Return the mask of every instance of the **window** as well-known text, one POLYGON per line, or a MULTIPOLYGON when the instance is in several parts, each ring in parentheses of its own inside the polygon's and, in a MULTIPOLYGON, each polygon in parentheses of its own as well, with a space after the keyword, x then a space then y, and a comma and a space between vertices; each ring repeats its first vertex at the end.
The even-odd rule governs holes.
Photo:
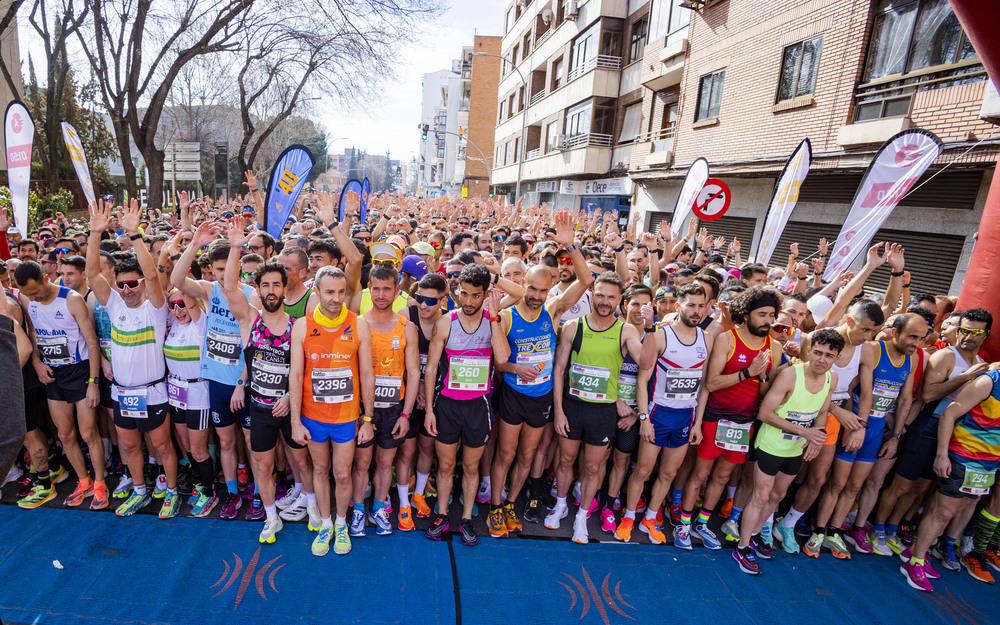
POLYGON ((523 84, 518 91, 518 112, 523 111, 525 106, 525 88, 523 84))
POLYGON ((638 20, 632 25, 631 32, 630 48, 628 62, 630 63, 641 59, 646 43, 648 31, 648 18, 644 16, 638 20))
POLYGON ((573 136, 590 133, 593 104, 593 100, 588 100, 570 108, 567 112, 565 134, 568 136, 573 136))
POLYGON ((519 152, 520 144, 519 139, 515 139, 513 143, 513 162, 516 163, 520 156, 520 150, 519 152))
POLYGON ((518 64, 518 57, 519 47, 515 45, 511 52, 510 59, 510 65, 511 69, 518 64))
POLYGON ((642 107, 641 102, 630 106, 625 109, 621 133, 619 139, 619 143, 625 143, 630 142, 638 137, 640 130, 642 107))
POLYGON ((569 78, 571 79, 583 73, 587 62, 592 58, 596 58, 600 24, 596 23, 582 34, 574 41, 571 61, 571 72, 569 78))
POLYGON ((556 90, 561 86, 563 78, 563 70, 564 64, 562 58, 560 58, 554 62, 552 66, 552 71, 551 90, 556 90))
POLYGON ((681 5, 686 0, 652 0, 649 14, 651 18, 648 39, 653 40, 658 40, 687 26, 690 19, 691 9, 681 5))
POLYGON ((499 103, 499 110, 498 123, 503 122, 505 118, 506 106, 506 100, 501 100, 499 103))
POLYGON ((532 35, 530 29, 525 35, 523 41, 522 50, 523 48, 523 57, 526 58, 529 54, 531 49, 532 35))
POLYGON ((976 53, 962 29, 947 0, 912 0, 908 2, 892 2, 888 0, 879 0, 876 5, 875 15, 864 78, 865 82, 897 74, 902 74, 940 65, 946 65, 976 57, 976 53))
POLYGON ((547 124, 546 131, 546 153, 553 151, 556 145, 556 141, 558 137, 558 121, 554 121, 547 124))
POLYGON ((515 101, 515 95, 511 94, 508 99, 508 119, 514 115, 515 101))
POLYGON ((514 9, 512 8, 507 10, 505 21, 505 28, 504 33, 508 32, 513 25, 515 20, 514 15, 514 9))
POLYGON ((701 77, 700 82, 697 112, 695 122, 719 117, 720 108, 725 70, 723 69, 701 77))
POLYGON ((785 101, 812 94, 814 90, 818 65, 822 43, 822 36, 796 43, 786 47, 783 53, 781 73, 777 98, 778 102, 785 101))
POLYGON ((505 149, 505 154, 504 163, 505 165, 510 164, 513 162, 512 152, 513 142, 507 142, 505 149))

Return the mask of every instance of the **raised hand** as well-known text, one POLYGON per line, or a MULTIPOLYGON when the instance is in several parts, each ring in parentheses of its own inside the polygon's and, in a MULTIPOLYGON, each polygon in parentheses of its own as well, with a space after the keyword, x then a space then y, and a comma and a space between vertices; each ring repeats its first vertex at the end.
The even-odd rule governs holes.
POLYGON ((141 214, 137 199, 133 198, 127 207, 123 207, 123 213, 120 221, 125 232, 130 235, 138 233, 139 225, 141 214))
POLYGON ((738 254, 741 249, 741 244, 735 236, 730 244, 730 249, 733 254, 738 254))
POLYGON ((242 216, 235 216, 227 221, 227 236, 231 246, 237 248, 242 247, 246 239, 243 223, 242 216))
POLYGON ((562 248, 566 248, 572 245, 574 241, 574 231, 571 214, 566 210, 559 210, 553 217, 556 230, 555 240, 562 248))
POLYGON ((216 239, 218 233, 221 229, 221 225, 217 222, 213 221, 205 221, 200 224, 194 234, 191 245, 197 248, 204 247, 208 245, 216 239))
POLYGON ((799 243, 792 243, 789 247, 791 256, 797 259, 799 255, 799 243))
POLYGON ((818 249, 820 254, 824 256, 828 254, 828 242, 826 238, 821 238, 818 243, 818 249))
POLYGON ((245 173, 246 185, 252 193, 257 187, 257 180, 255 175, 252 170, 247 170, 245 173))
POLYGON ((885 244, 882 242, 878 242, 869 248, 866 257, 866 264, 871 265, 876 268, 885 263, 887 259, 880 256, 879 249, 885 244))
POLYGON ((883 255, 883 260, 889 264, 892 269, 892 271, 897 273, 903 270, 905 266, 905 249, 899 244, 887 244, 885 252, 883 255))

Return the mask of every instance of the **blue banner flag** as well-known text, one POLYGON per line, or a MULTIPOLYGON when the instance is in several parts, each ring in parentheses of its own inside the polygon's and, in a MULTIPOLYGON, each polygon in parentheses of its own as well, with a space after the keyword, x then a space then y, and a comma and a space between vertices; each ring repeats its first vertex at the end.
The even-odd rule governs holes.
POLYGON ((365 206, 362 200, 363 196, 363 188, 362 183, 355 179, 351 179, 345 185, 341 193, 340 200, 339 221, 344 222, 348 201, 355 202, 360 202, 360 213, 361 223, 363 223, 364 217, 365 206))
POLYGON ((295 205, 297 199, 306 182, 314 163, 314 159, 307 147, 300 145, 292 145, 285 149, 278 158, 272 171, 268 185, 264 213, 262 220, 267 232, 276 238, 280 237, 285 224, 295 205))
POLYGON ((365 177, 362 183, 361 201, 360 208, 360 214, 359 219, 360 223, 364 224, 366 219, 368 204, 370 196, 370 186, 369 179, 365 177))

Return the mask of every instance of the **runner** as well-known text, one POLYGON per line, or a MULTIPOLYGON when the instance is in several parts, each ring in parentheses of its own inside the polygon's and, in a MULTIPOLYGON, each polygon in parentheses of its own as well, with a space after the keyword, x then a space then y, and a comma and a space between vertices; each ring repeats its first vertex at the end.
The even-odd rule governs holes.
POLYGON ((773 557, 770 547, 765 544, 760 535, 765 522, 785 495, 789 486, 799 472, 803 459, 811 460, 817 456, 827 436, 825 428, 832 391, 837 385, 837 374, 830 371, 844 345, 844 338, 835 329, 821 329, 811 335, 808 362, 781 369, 761 403, 759 417, 762 423, 755 441, 756 453, 752 495, 741 517, 740 540, 732 555, 742 571, 754 575, 761 573, 756 557, 769 560, 773 557))
POLYGON ((448 511, 458 449, 463 446, 462 469, 463 510, 459 525, 463 544, 473 547, 478 541, 471 519, 479 482, 478 465, 492 428, 493 414, 489 395, 492 385, 491 359, 502 362, 509 358, 509 347, 503 335, 498 314, 502 293, 496 289, 490 289, 491 279, 487 269, 478 265, 468 265, 462 269, 459 279, 459 309, 438 320, 430 345, 425 373, 425 395, 435 399, 426 409, 425 423, 428 433, 436 438, 435 446, 438 459, 437 485, 438 511, 426 533, 429 538, 439 541, 450 527, 448 511), (443 357, 446 358, 438 385, 438 370, 443 357))
MULTIPOLYGON (((689 284, 678 291, 678 318, 655 335, 657 359, 655 367, 641 370, 637 382, 637 394, 641 440, 635 469, 628 480, 626 510, 614 536, 620 540, 629 541, 642 490, 659 459, 659 468, 640 528, 656 545, 665 542, 665 536, 656 521, 657 510, 661 507, 678 469, 687 454, 689 442, 698 444, 700 435, 704 401, 708 392, 703 390, 705 363, 712 349, 713 339, 702 330, 700 323, 708 313, 707 294, 702 284, 689 284)), ((674 533, 674 545, 690 549, 690 538, 686 527, 678 523, 674 533)))
POLYGON ((288 283, 285 293, 288 302, 283 304, 286 313, 293 319, 300 319, 311 313, 317 304, 318 297, 313 290, 307 288, 304 283, 308 273, 310 264, 310 258, 302 248, 295 246, 290 246, 282 249, 276 260, 285 267, 288 278, 288 283))
MULTIPOLYGON (((525 276, 525 295, 515 306, 501 313, 501 324, 511 353, 506 362, 498 362, 497 369, 502 372, 504 382, 500 390, 500 411, 499 442, 490 472, 491 482, 500 486, 491 491, 491 508, 488 524, 491 537, 502 537, 521 528, 514 505, 529 475, 533 458, 544 429, 551 422, 553 357, 556 343, 556 320, 579 300, 594 282, 578 246, 573 243, 572 218, 567 210, 555 214, 556 241, 568 250, 577 278, 562 295, 546 299, 552 282, 547 268, 535 266, 525 276), (501 506, 502 490, 515 457, 516 463, 510 475, 510 483, 505 500, 501 506)), ((538 508, 541 493, 540 480, 532 478, 529 490, 529 508, 538 508)), ((520 259, 512 257, 503 264, 521 263, 520 259)))
MULTIPOLYGON (((587 515, 598 488, 600 467, 612 442, 617 422, 616 404, 618 397, 619 377, 625 354, 630 353, 643 370, 651 368, 655 361, 655 342, 643 343, 635 328, 614 317, 622 298, 622 280, 613 272, 608 271, 601 274, 594 283, 593 309, 589 314, 569 322, 563 327, 556 355, 553 392, 556 433, 560 436, 556 482, 558 488, 556 504, 544 521, 547 528, 558 529, 562 518, 568 515, 566 498, 572 483, 572 469, 583 444, 583 468, 580 503, 574 522, 573 541, 584 545, 588 542, 587 515)), ((654 332, 652 305, 648 304, 641 309, 646 334, 654 332)))
POLYGON ((371 336, 368 323, 346 307, 348 281, 342 270, 327 266, 317 273, 313 287, 321 300, 311 316, 293 327, 289 386, 292 433, 293 440, 300 445, 307 444, 313 467, 315 502, 309 497, 309 530, 319 532, 312 545, 312 553, 317 556, 327 555, 332 537, 336 554, 345 555, 352 549, 346 519, 351 492, 351 473, 356 441, 363 444, 374 436, 373 426, 375 383, 372 365, 371 336), (331 517, 330 482, 331 467, 335 483, 336 525, 331 517), (365 407, 361 428, 358 424, 362 397, 365 407))

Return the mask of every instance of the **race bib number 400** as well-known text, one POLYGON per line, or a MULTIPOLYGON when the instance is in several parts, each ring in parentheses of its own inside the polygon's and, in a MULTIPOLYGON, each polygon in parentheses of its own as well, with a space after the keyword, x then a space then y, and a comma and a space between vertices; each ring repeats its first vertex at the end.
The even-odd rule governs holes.
POLYGON ((123 417, 138 419, 144 419, 148 417, 147 408, 146 388, 140 388, 138 389, 120 389, 118 399, 120 412, 123 417))
POLYGON ((488 389, 489 368, 490 358, 484 357, 452 356, 449 360, 448 388, 452 390, 475 391, 484 391, 488 389))
POLYGON ((224 365, 231 366, 237 364, 239 361, 241 339, 239 334, 229 334, 210 329, 207 335, 206 354, 209 359, 224 365))
POLYGON ((978 471, 966 468, 963 484, 960 488, 960 492, 973 495, 988 495, 995 481, 995 472, 990 472, 978 471))
POLYGON ((352 371, 350 367, 331 369, 313 369, 311 377, 313 400, 318 403, 338 404, 354 400, 352 371))
POLYGON ((602 401, 607 399, 610 380, 610 370, 606 368, 573 364, 570 370, 570 394, 585 400, 602 401))
POLYGON ((385 375, 375 375, 375 395, 374 408, 389 408, 395 406, 401 400, 402 384, 401 378, 397 376, 385 375))
POLYGON ((737 423, 726 420, 719 420, 715 440, 715 444, 719 447, 726 450, 741 452, 747 452, 749 449, 749 445, 751 434, 752 423, 737 423))

